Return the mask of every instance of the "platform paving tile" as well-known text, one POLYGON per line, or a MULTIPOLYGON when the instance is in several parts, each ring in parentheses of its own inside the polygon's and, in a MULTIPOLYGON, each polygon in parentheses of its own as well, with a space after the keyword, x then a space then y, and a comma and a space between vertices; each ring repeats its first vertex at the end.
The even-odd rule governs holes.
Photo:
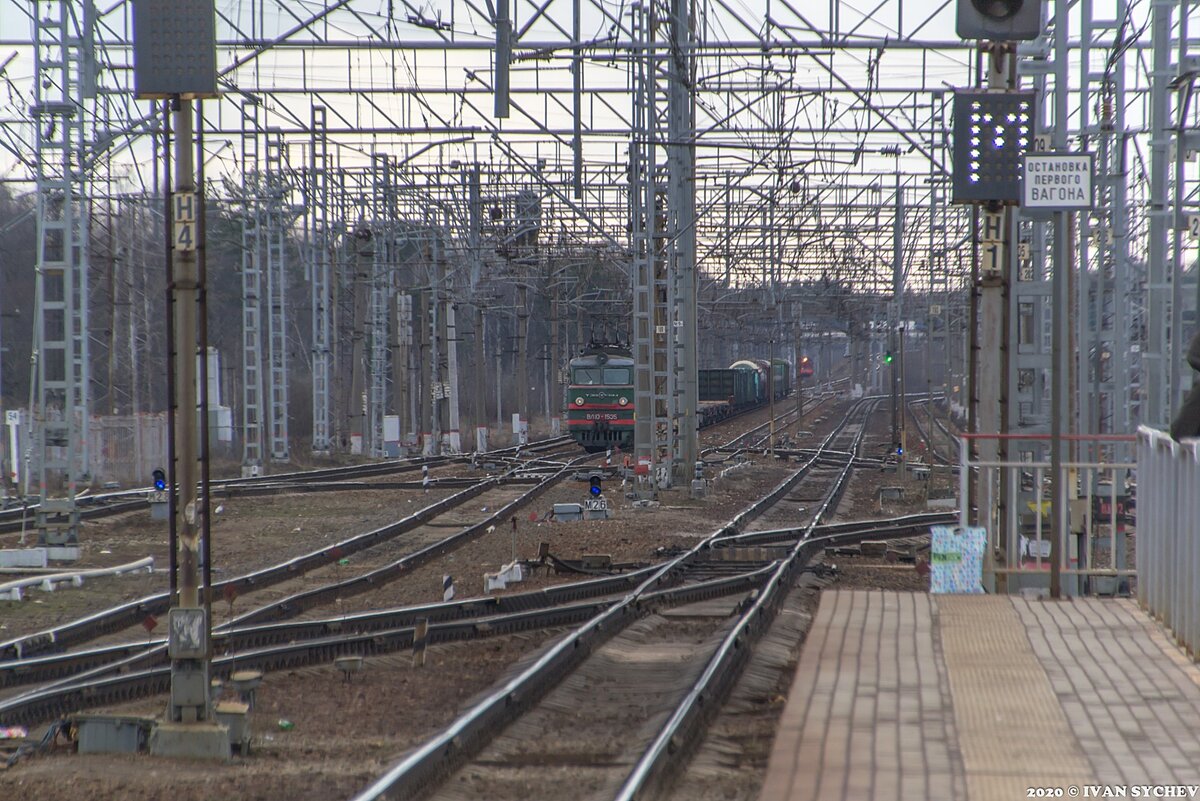
POLYGON ((1072 785, 1200 785, 1200 670, 1159 626, 1128 600, 1086 599, 1046 602, 999 596, 940 596, 872 591, 832 591, 825 594, 801 658, 760 798, 764 801, 939 799, 998 801, 1028 797, 1028 787, 1066 788, 1072 785))
POLYGON ((955 736, 938 631, 932 620, 933 604, 927 595, 876 591, 834 591, 825 593, 802 655, 760 799, 777 801, 797 799, 962 799, 965 786, 955 736))
POLYGON ((1060 602, 1034 602, 1010 599, 1026 627, 1039 661, 1043 664, 1072 728, 1079 733, 1096 782, 1132 785, 1200 784, 1200 670, 1133 601, 1118 599, 1078 599, 1060 602))
POLYGON ((1042 669, 1020 618, 1006 596, 937 596, 936 605, 959 740, 967 781, 967 796, 974 801, 1002 801, 1025 797, 1028 787, 1064 787, 1089 779, 1089 765, 1057 700, 1050 679, 1042 669))

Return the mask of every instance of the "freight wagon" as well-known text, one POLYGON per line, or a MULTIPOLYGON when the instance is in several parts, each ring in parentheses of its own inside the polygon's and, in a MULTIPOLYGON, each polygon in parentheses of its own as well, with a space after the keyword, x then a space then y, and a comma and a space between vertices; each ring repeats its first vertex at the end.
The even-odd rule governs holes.
MULTIPOLYGON (((591 345, 580 356, 570 360, 566 402, 568 431, 573 438, 590 453, 617 448, 627 451, 632 448, 634 421, 633 361, 629 349, 608 345, 591 345)), ((698 426, 703 427, 769 402, 768 392, 773 388, 777 400, 790 394, 789 363, 776 359, 773 365, 764 360, 742 360, 726 368, 707 368, 698 370, 698 426)))

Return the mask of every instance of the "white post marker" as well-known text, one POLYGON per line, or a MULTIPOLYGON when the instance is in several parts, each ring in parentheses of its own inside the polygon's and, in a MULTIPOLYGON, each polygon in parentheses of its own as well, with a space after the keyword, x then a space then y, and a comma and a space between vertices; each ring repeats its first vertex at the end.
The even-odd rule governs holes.
POLYGON ((444 602, 449 602, 455 597, 455 590, 452 575, 443 575, 443 598, 444 602))
POLYGON ((20 436, 21 414, 20 410, 5 410, 5 424, 8 430, 9 457, 8 462, 8 474, 4 477, 4 481, 11 482, 16 487, 20 481, 20 436))

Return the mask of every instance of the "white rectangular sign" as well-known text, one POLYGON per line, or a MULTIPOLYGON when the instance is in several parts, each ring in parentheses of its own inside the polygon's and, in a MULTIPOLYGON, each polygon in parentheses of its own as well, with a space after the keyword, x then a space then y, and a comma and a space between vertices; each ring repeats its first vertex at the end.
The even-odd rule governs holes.
POLYGON ((1023 158, 1022 208, 1052 211, 1065 211, 1089 209, 1093 207, 1093 181, 1094 167, 1092 154, 1026 154, 1023 158))

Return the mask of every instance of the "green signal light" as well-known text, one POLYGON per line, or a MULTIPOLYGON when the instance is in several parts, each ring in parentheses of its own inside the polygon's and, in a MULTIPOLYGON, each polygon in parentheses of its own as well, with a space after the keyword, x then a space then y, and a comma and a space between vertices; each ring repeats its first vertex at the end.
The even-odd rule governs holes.
POLYGON ((884 359, 885 363, 890 364, 893 362, 893 354, 889 351, 885 353, 884 359))

